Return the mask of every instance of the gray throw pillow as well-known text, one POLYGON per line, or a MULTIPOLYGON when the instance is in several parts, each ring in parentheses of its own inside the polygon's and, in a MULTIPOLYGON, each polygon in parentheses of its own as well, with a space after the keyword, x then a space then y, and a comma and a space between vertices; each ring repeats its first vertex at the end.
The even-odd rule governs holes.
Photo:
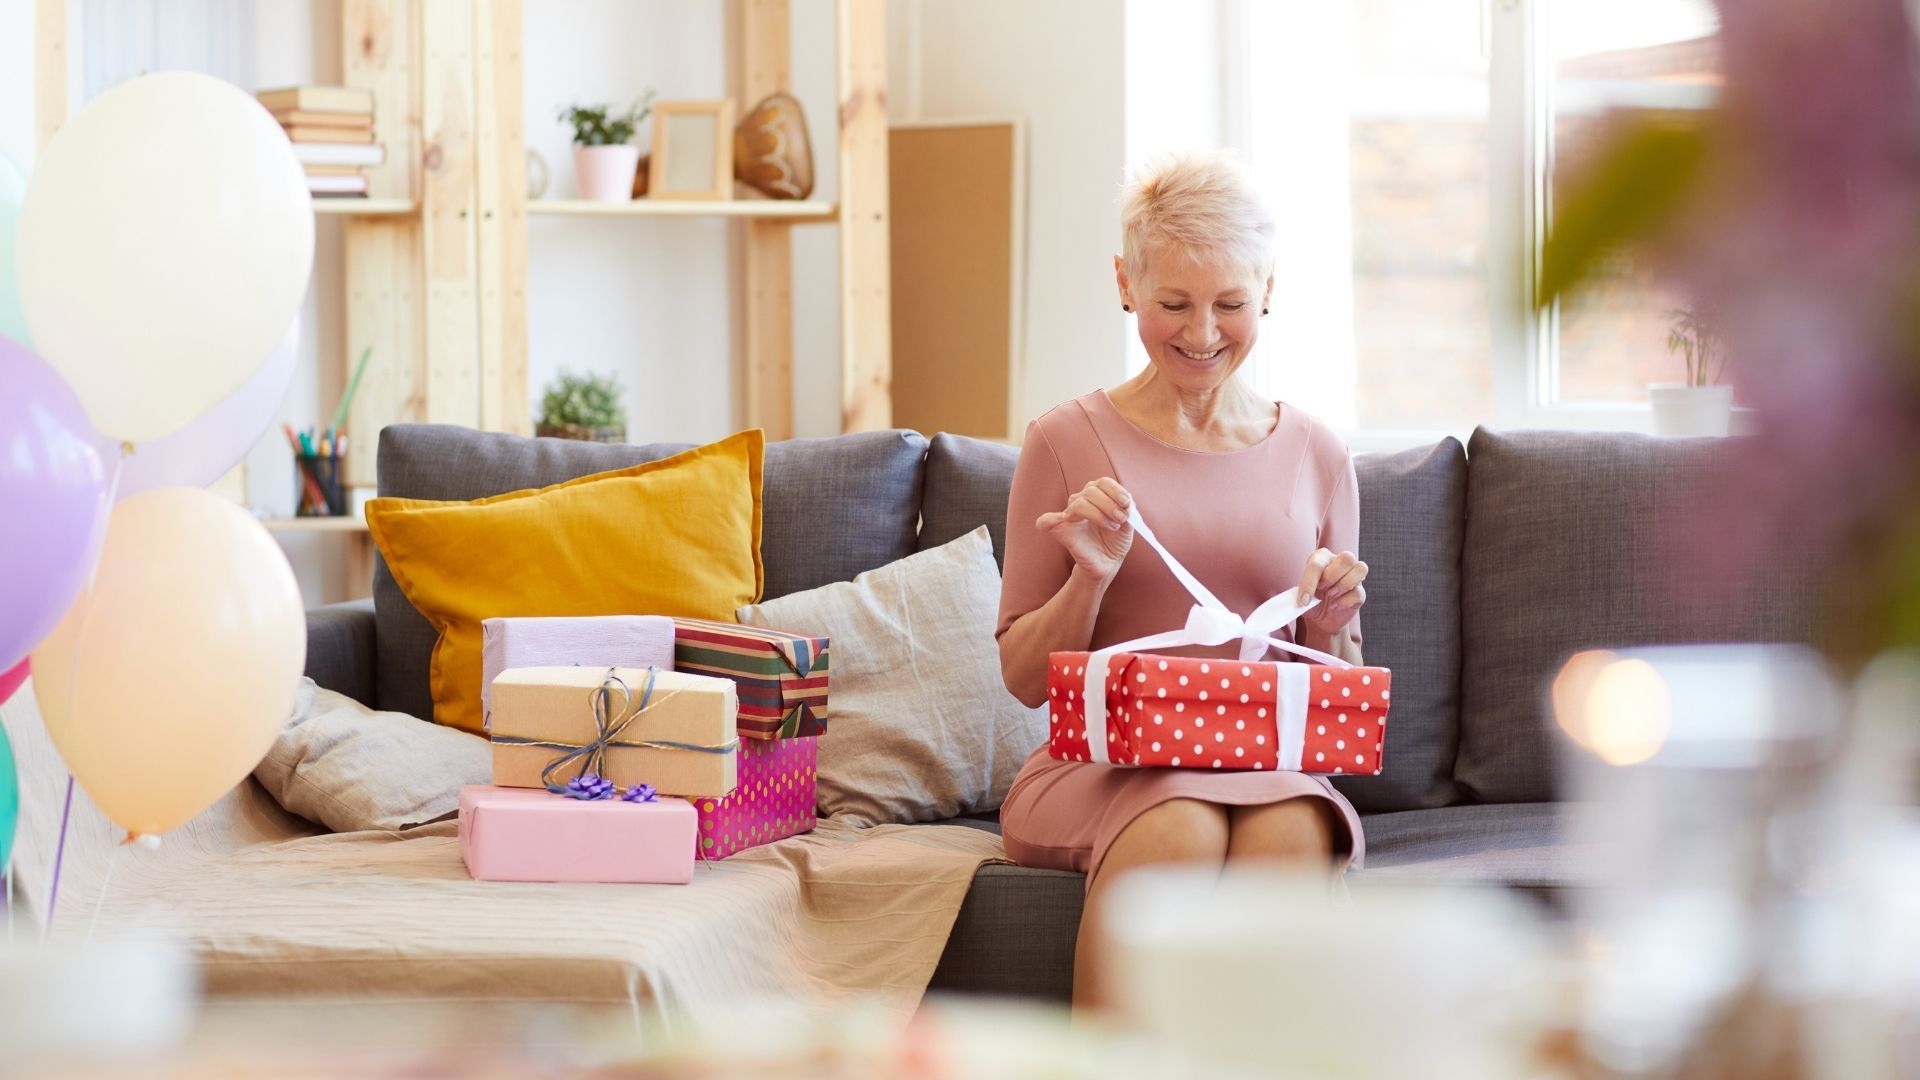
POLYGON ((1000 584, 988 531, 983 525, 950 544, 909 556, 852 579, 739 609, 742 623, 830 637, 833 656, 830 690, 831 721, 819 748, 818 804, 822 814, 864 825, 934 821, 999 807, 1025 759, 1046 740, 1046 710, 1025 708, 1004 687, 994 633, 1000 584))
POLYGON ((459 730, 422 722, 407 714, 376 711, 303 678, 291 717, 253 775, 286 810, 338 832, 402 829, 457 814, 459 790, 464 785, 490 783, 493 768, 488 740, 459 730))

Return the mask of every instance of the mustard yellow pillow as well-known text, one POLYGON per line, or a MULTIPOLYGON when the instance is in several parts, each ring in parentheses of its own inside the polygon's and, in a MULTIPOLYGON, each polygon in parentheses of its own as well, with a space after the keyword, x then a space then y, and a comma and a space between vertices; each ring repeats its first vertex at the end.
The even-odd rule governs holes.
POLYGON ((736 609, 758 599, 765 579, 760 554, 764 436, 757 428, 663 459, 548 486, 465 502, 378 498, 366 504, 369 528, 402 592, 439 632, 429 671, 436 723, 481 732, 482 620, 493 617, 649 614, 731 620, 736 609))

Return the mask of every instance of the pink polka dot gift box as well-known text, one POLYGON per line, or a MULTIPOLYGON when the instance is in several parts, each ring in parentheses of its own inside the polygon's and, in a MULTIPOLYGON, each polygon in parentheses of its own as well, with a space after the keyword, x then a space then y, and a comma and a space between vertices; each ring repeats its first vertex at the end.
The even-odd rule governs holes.
POLYGON ((1278 636, 1281 630, 1319 602, 1290 590, 1269 599, 1245 618, 1229 610, 1160 544, 1135 507, 1128 511, 1136 535, 1161 557, 1195 599, 1184 627, 1086 652, 1052 652, 1048 666, 1049 752, 1054 759, 1113 765, 1371 775, 1382 772, 1392 678, 1387 668, 1357 666, 1278 636), (1239 659, 1162 656, 1152 649, 1225 645, 1238 640, 1239 659), (1263 660, 1272 648, 1313 662, 1263 660))
POLYGON ((742 740, 739 753, 738 785, 731 795, 691 800, 698 815, 697 854, 705 859, 721 859, 742 850, 811 831, 816 823, 816 800, 819 736, 765 740, 742 740))

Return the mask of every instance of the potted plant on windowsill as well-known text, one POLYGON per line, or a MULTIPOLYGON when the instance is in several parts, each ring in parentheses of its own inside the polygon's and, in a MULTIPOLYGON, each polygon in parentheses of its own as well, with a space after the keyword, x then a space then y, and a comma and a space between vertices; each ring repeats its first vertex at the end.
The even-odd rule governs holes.
POLYGON ((574 159, 582 198, 593 201, 626 201, 630 200, 640 154, 639 148, 631 143, 639 125, 650 113, 653 91, 649 90, 624 113, 613 114, 611 104, 586 106, 570 105, 560 110, 559 118, 574 127, 574 159))
POLYGON ((1710 316, 1693 305, 1669 311, 1668 353, 1682 356, 1687 376, 1685 383, 1656 383, 1648 386, 1656 435, 1685 436, 1727 436, 1732 412, 1733 387, 1716 383, 1725 366, 1724 347, 1710 316))
POLYGON ((624 409, 618 380, 614 376, 574 375, 563 370, 543 393, 541 415, 536 426, 537 436, 609 443, 625 442, 624 409))

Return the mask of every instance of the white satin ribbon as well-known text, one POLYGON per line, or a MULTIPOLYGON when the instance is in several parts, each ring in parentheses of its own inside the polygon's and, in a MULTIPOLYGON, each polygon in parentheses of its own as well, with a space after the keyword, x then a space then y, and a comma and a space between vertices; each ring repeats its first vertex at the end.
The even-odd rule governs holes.
MULTIPOLYGON (((1140 516, 1136 504, 1128 509, 1128 520, 1136 535, 1160 555, 1176 578, 1195 599, 1182 629, 1137 638, 1089 653, 1084 671, 1083 698, 1090 761, 1109 764, 1108 743, 1114 736, 1106 698, 1109 656, 1119 652, 1136 652, 1190 645, 1218 645, 1239 638, 1241 661, 1255 660, 1264 655, 1269 646, 1344 670, 1352 665, 1338 657, 1272 636, 1320 602, 1312 597, 1300 604, 1297 587, 1269 598, 1244 619, 1231 611, 1167 550, 1140 516)), ((1304 742, 1309 670, 1303 666, 1282 663, 1275 685, 1275 711, 1280 769, 1299 769, 1304 742)))

